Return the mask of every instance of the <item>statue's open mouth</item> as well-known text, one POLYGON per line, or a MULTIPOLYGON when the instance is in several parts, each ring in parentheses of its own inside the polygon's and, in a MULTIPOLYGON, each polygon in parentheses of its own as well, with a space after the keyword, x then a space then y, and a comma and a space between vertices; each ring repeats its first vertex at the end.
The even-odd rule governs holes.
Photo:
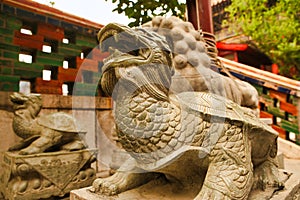
POLYGON ((28 99, 25 95, 23 97, 22 95, 18 93, 13 93, 15 94, 10 95, 10 100, 14 103, 19 105, 23 105, 28 99))
POLYGON ((126 26, 113 23, 107 25, 103 28, 101 30, 98 34, 98 38, 101 51, 110 51, 110 56, 103 60, 104 64, 102 71, 103 72, 111 68, 118 67, 127 67, 135 65, 139 65, 147 63, 150 59, 152 52, 150 47, 141 35, 137 35, 135 31, 126 26))
POLYGON ((172 55, 167 41, 156 33, 150 30, 139 28, 132 29, 126 26, 113 23, 111 23, 102 28, 98 35, 99 44, 102 51, 108 51, 112 54, 102 62, 105 62, 102 68, 101 87, 102 89, 107 95, 112 96, 113 92, 118 90, 120 85, 127 90, 131 92, 136 90, 142 87, 150 93, 161 99, 165 99, 166 97, 167 89, 171 81, 169 81, 172 71, 170 66, 172 55), (167 73, 161 74, 157 70, 160 68, 167 73))

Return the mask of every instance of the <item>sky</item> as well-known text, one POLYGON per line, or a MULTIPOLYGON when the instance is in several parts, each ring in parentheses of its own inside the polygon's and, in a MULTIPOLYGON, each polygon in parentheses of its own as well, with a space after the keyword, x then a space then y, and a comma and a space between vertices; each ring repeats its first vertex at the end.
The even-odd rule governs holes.
POLYGON ((112 22, 115 22, 127 25, 127 24, 131 22, 124 14, 119 14, 116 12, 112 12, 112 10, 117 6, 113 4, 112 4, 110 0, 107 1, 103 0, 34 0, 35 1, 50 6, 52 5, 48 2, 54 2, 54 6, 53 7, 60 10, 71 14, 76 15, 100 24, 105 25, 112 22))

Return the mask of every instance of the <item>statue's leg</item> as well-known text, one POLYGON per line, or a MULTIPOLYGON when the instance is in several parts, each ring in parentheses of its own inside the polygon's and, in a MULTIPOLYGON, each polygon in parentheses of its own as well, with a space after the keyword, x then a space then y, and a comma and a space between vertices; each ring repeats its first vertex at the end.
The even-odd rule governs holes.
POLYGON ((62 136, 63 133, 46 128, 45 128, 42 133, 40 137, 29 145, 29 146, 21 150, 20 153, 21 154, 25 155, 30 154, 41 153, 45 151, 47 149, 53 146, 58 144, 61 140, 62 136))
POLYGON ((29 145, 38 138, 41 136, 38 135, 34 135, 26 139, 22 140, 15 145, 9 148, 9 151, 17 151, 22 149, 28 146, 29 145))
POLYGON ((71 137, 67 138, 64 136, 63 142, 65 143, 61 146, 62 151, 63 150, 70 151, 74 151, 84 149, 86 146, 84 142, 80 136, 80 135, 76 133, 77 134, 72 134, 71 137))
MULTIPOLYGON (((272 187, 276 187, 279 189, 283 189, 284 187, 284 183, 279 180, 279 175, 277 155, 277 139, 276 139, 269 152, 267 156, 266 155, 266 160, 264 161, 254 168, 254 178, 253 189, 257 189, 258 188, 264 190, 269 186, 272 187)), ((255 154, 253 160, 256 161, 255 154)))
POLYGON ((251 159, 251 151, 250 142, 247 136, 247 134, 243 133, 243 129, 237 125, 229 125, 227 130, 225 132, 219 139, 217 143, 211 152, 209 156, 210 162, 205 180, 200 192, 195 199, 200 200, 204 199, 215 200, 228 200, 233 199, 238 200, 247 199, 252 186, 253 178, 253 169, 251 159))
POLYGON ((84 149, 86 146, 82 141, 78 140, 74 140, 64 145, 62 145, 61 149, 63 150, 72 151, 84 149))
POLYGON ((269 159, 267 160, 255 168, 254 173, 254 178, 253 189, 258 189, 265 190, 268 186, 271 187, 275 187, 279 189, 283 189, 284 187, 284 183, 279 180, 279 174, 278 167, 276 163, 275 159, 269 159))
POLYGON ((93 186, 91 191, 97 193, 107 195, 115 195, 128 190, 135 188, 148 182, 158 177, 160 175, 157 173, 149 173, 151 172, 143 173, 133 173, 129 172, 117 171, 115 174, 109 177, 105 178, 100 178, 96 179, 93 183, 93 186))

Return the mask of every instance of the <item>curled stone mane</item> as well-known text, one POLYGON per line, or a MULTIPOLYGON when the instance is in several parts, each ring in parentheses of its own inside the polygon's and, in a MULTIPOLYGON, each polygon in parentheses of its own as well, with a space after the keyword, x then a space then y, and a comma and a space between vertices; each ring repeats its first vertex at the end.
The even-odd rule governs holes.
POLYGON ((114 88, 118 81, 115 75, 115 73, 113 69, 108 70, 110 71, 105 72, 102 74, 101 83, 102 90, 108 95, 111 96, 113 92, 114 88))
POLYGON ((168 69, 168 66, 164 64, 150 64, 146 66, 141 67, 146 79, 142 88, 156 98, 159 99, 167 100, 168 99, 168 95, 171 82, 172 71, 168 69), (162 94, 164 95, 162 97, 161 93, 162 94), (157 92, 160 91, 159 93, 157 92))
POLYGON ((172 72, 173 73, 174 73, 173 70, 173 63, 172 59, 173 59, 172 51, 171 46, 172 48, 172 43, 168 42, 165 36, 161 35, 160 35, 152 30, 149 30, 141 28, 137 28, 135 29, 143 33, 140 34, 144 36, 142 37, 146 37, 148 41, 153 42, 161 49, 167 59, 167 62, 162 60, 161 59, 165 58, 160 55, 161 52, 159 52, 153 61, 153 63, 166 63, 169 67, 172 72))

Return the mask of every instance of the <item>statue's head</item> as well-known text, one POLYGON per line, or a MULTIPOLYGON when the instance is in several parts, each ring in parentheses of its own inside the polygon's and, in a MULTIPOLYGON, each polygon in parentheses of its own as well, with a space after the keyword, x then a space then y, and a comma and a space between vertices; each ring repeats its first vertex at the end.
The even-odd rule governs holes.
POLYGON ((121 84, 126 89, 131 91, 131 92, 143 90, 158 98, 166 99, 168 95, 168 91, 171 81, 171 77, 173 73, 172 58, 171 50, 165 38, 152 31, 139 28, 133 28, 113 23, 105 26, 98 34, 99 45, 102 51, 110 51, 110 56, 104 60, 104 64, 102 70, 101 86, 105 93, 111 96, 117 84, 121 84))
POLYGON ((42 100, 40 96, 41 95, 37 95, 33 94, 27 95, 20 93, 19 93, 16 92, 11 95, 10 94, 10 99, 13 104, 13 108, 14 110, 27 109, 29 110, 32 116, 37 116, 40 111, 42 107, 42 100))

